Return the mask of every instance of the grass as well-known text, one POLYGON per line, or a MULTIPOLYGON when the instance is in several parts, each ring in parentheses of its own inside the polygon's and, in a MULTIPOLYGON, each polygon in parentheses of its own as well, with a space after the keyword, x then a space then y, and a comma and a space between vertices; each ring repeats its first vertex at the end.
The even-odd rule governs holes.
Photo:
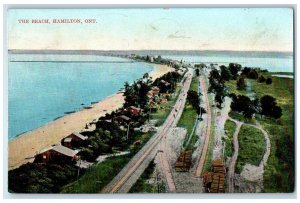
POLYGON ((245 95, 245 96, 247 95, 247 91, 245 90, 238 90, 237 87, 236 82, 238 81, 234 80, 228 80, 230 81, 226 81, 225 84, 227 88, 229 94, 232 93, 236 94, 237 95, 245 95))
POLYGON ((226 132, 227 137, 225 139, 225 157, 231 157, 233 154, 233 137, 236 127, 236 126, 235 122, 234 122, 230 120, 226 120, 225 126, 224 126, 227 133, 226 132))
MULTIPOLYGON (((194 127, 195 121, 197 118, 197 113, 195 109, 187 102, 186 101, 185 106, 177 126, 187 129, 187 135, 184 141, 183 145, 186 150, 193 150, 196 142, 197 142, 198 138, 198 137, 195 133, 195 132, 191 135, 192 132, 194 127), (189 138, 189 136, 192 136, 190 141, 188 144, 187 142, 189 138)), ((194 76, 191 83, 190 90, 192 90, 197 91, 198 87, 198 77, 194 76)))
POLYGON ((239 153, 238 155, 236 168, 237 173, 241 173, 243 166, 247 163, 258 166, 264 154, 266 145, 263 133, 258 129, 250 126, 242 125, 238 136, 239 146, 239 153))
POLYGON ((149 179, 151 179, 155 168, 154 160, 152 160, 149 165, 137 181, 132 187, 129 192, 130 193, 161 193, 165 191, 165 186, 164 186, 162 181, 152 184, 149 183, 149 179))
POLYGON ((197 76, 194 76, 192 79, 191 83, 190 90, 196 91, 197 92, 198 91, 198 87, 199 79, 197 76))
MULTIPOLYGON (((265 169, 264 178, 264 192, 294 192, 294 155, 295 151, 294 138, 294 80, 287 78, 272 77, 273 83, 269 85, 253 82, 253 88, 259 98, 265 94, 275 97, 278 104, 282 109, 282 116, 280 119, 276 120, 268 118, 260 118, 260 115, 256 118, 268 133, 270 137, 271 145, 271 152, 265 169)), ((268 76, 269 72, 264 75, 268 76)))
MULTIPOLYGON (((261 118, 258 114, 253 121, 257 120, 269 134, 271 145, 271 151, 266 165, 264 168, 264 192, 293 192, 295 179, 294 170, 294 154, 295 150, 294 139, 294 79, 286 78, 273 77, 272 74, 292 74, 294 73, 278 72, 270 72, 268 73, 263 73, 264 77, 272 77, 272 83, 273 84, 268 85, 264 83, 259 83, 255 80, 251 80, 252 85, 252 89, 256 96, 259 98, 265 95, 269 95, 276 98, 277 103, 282 109, 282 114, 281 118, 277 120, 265 117, 261 118)), ((234 81, 226 82, 229 92, 241 94, 246 94, 246 92, 234 89, 234 81)), ((232 112, 229 115, 238 120, 245 121, 240 114, 232 112)))
POLYGON ((122 155, 124 156, 111 157, 107 159, 101 163, 93 166, 89 168, 86 172, 79 180, 67 185, 62 188, 62 193, 99 193, 103 188, 106 185, 112 180, 112 178, 116 176, 127 163, 130 160, 131 156, 129 155, 122 155))
POLYGON ((169 100, 165 103, 163 103, 159 104, 156 112, 151 113, 151 119, 152 119, 156 120, 156 124, 154 125, 158 126, 162 125, 171 111, 179 95, 180 89, 181 91, 181 86, 177 86, 174 92, 171 96, 169 100))

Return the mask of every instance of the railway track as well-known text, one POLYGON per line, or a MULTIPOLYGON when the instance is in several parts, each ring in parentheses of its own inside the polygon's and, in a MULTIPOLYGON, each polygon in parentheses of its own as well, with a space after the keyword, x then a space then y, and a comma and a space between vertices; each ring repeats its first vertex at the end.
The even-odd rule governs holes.
POLYGON ((210 135, 211 123, 211 111, 208 98, 206 84, 205 79, 203 75, 201 75, 200 78, 199 78, 205 103, 206 103, 206 107, 207 121, 204 133, 205 133, 205 136, 203 148, 202 147, 201 153, 198 160, 198 164, 195 171, 195 176, 197 177, 201 177, 202 172, 206 157, 208 148, 210 135))
POLYGON ((129 162, 120 172, 100 193, 127 193, 143 172, 152 160, 156 155, 158 151, 158 145, 161 141, 168 133, 169 129, 173 126, 174 122, 179 121, 178 117, 184 106, 186 100, 187 92, 189 89, 192 78, 192 73, 190 69, 186 74, 186 79, 183 85, 179 96, 172 110, 164 123, 158 131, 145 145, 129 162))

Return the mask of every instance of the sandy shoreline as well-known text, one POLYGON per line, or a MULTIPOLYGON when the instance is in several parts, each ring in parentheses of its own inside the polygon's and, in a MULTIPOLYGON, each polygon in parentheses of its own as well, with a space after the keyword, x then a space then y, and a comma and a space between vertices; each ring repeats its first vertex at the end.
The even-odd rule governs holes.
MULTIPOLYGON (((66 115, 43 126, 33 130, 25 133, 21 135, 15 139, 9 142, 8 163, 8 168, 11 169, 15 168, 27 162, 33 161, 33 158, 37 152, 41 150, 54 144, 60 143, 61 139, 73 132, 78 132, 82 130, 87 123, 91 122, 95 119, 105 115, 106 114, 123 106, 124 100, 122 93, 117 93, 102 100, 90 106, 94 107, 89 109, 84 109, 80 111, 70 114, 66 115)), ((149 73, 153 80, 174 69, 165 65, 155 65, 154 70, 149 73)))

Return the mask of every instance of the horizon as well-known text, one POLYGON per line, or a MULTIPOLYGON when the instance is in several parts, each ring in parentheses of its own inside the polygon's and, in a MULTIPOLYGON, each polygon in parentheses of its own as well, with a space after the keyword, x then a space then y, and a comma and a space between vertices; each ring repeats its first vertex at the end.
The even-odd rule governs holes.
POLYGON ((81 49, 83 50, 77 49, 7 49, 7 51, 28 51, 26 52, 35 51, 83 51, 81 52, 88 51, 92 51, 111 52, 118 51, 122 52, 141 51, 166 51, 183 52, 187 52, 191 51, 198 52, 206 52, 204 51, 211 52, 256 52, 275 53, 287 53, 292 54, 294 53, 292 49, 292 51, 270 50, 216 50, 212 49, 204 50, 189 49, 185 50, 167 49, 135 49, 127 50, 117 49, 105 50, 97 49, 99 50, 93 49, 81 49))

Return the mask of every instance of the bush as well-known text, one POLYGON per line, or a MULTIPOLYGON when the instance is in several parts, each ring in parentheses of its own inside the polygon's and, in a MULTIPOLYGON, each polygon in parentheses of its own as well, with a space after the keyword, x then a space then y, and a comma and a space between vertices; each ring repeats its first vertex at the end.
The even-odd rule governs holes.
POLYGON ((77 167, 72 165, 66 164, 62 165, 56 164, 45 164, 27 163, 16 169, 9 171, 8 176, 8 185, 9 191, 17 193, 60 193, 61 187, 75 180, 77 176, 77 167))
POLYGON ((261 83, 265 82, 266 80, 264 76, 262 75, 260 75, 259 79, 258 77, 258 82, 261 83))
POLYGON ((269 84, 267 85, 272 84, 272 78, 267 78, 266 80, 266 84, 269 84))

